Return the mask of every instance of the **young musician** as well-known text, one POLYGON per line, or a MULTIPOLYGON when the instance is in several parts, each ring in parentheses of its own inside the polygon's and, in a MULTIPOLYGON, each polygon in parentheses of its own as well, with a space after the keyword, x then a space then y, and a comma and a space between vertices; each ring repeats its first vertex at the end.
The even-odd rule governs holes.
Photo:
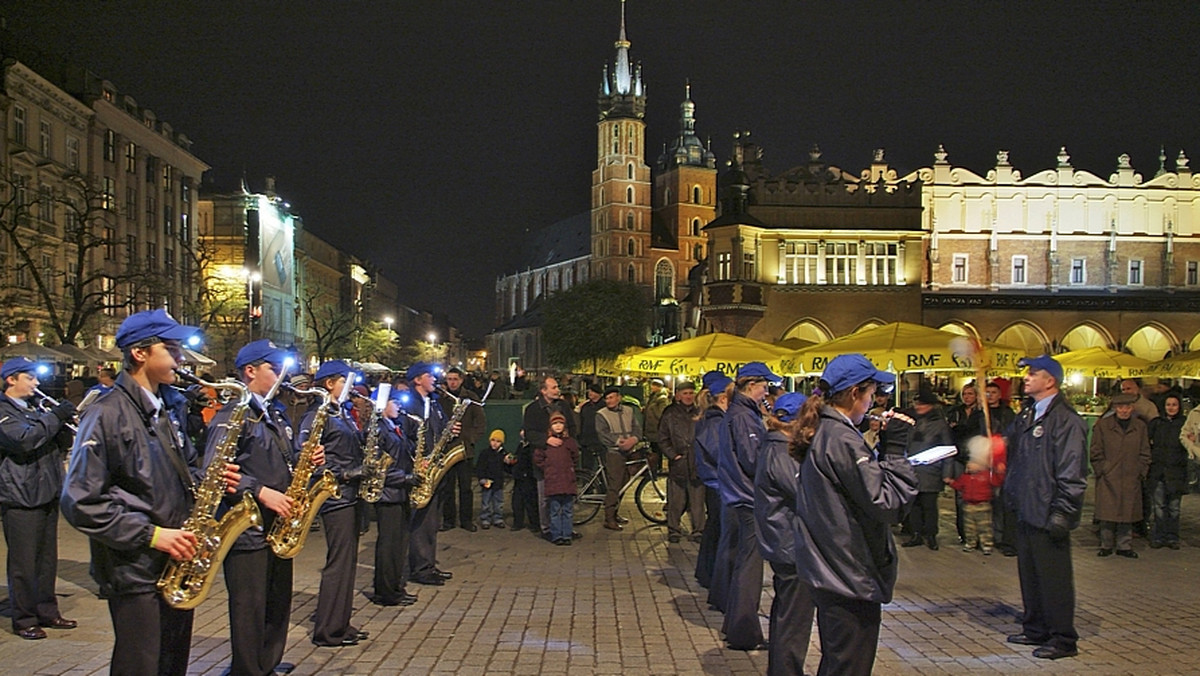
MULTIPOLYGON (((195 327, 182 326, 161 309, 131 314, 118 329, 115 342, 123 354, 124 366, 111 391, 86 409, 80 421, 60 505, 66 521, 91 538, 91 571, 108 603, 115 636, 110 670, 114 674, 140 674, 181 675, 186 674, 192 629, 193 611, 172 609, 155 587, 169 557, 183 562, 196 555, 196 535, 179 529, 193 508, 193 487, 202 474, 197 452, 184 433, 187 400, 171 386, 181 357, 181 341, 198 332, 195 327)), ((241 479, 234 465, 226 465, 225 480, 231 491, 241 479)))
MULTIPOLYGON (((327 544, 326 564, 322 570, 312 641, 315 645, 329 647, 351 646, 367 638, 369 634, 350 625, 350 618, 353 607, 354 585, 359 537, 355 506, 357 502, 362 463, 362 437, 358 429, 344 409, 340 408, 327 416, 321 438, 329 470, 337 477, 341 494, 339 498, 328 498, 321 507, 320 513, 327 544)), ((350 373, 350 365, 341 359, 323 363, 314 376, 314 385, 335 394, 340 394, 350 373)), ((316 400, 302 419, 295 447, 299 450, 310 435, 321 401, 316 400)))
POLYGON ((74 629, 78 623, 60 616, 55 591, 57 560, 57 529, 59 496, 63 479, 63 450, 69 448, 70 436, 65 424, 74 418, 75 406, 65 400, 46 412, 29 403, 39 385, 33 361, 21 356, 5 361, 0 368, 0 384, 4 394, 0 398, 0 510, 7 547, 8 586, 13 630, 21 638, 31 640, 47 638, 43 628, 74 629))
MULTIPOLYGON (((286 353, 266 339, 249 343, 237 353, 235 364, 240 378, 253 395, 239 435, 236 461, 243 475, 237 493, 248 491, 258 500, 263 521, 261 529, 247 529, 239 536, 223 562, 228 598, 232 656, 230 676, 266 676, 277 671, 291 672, 291 664, 281 663, 286 644, 291 605, 293 570, 292 560, 276 557, 265 538, 277 517, 290 518, 294 502, 285 494, 291 481, 293 462, 292 431, 280 410, 265 399, 283 372, 286 353)), ((214 418, 207 433, 206 464, 213 457, 222 438, 220 427, 228 423, 235 407, 227 404, 214 418)), ((312 458, 315 465, 324 464, 323 450, 319 447, 312 458)))
MULTIPOLYGON (((410 524, 410 579, 420 584, 440 586, 452 577, 451 573, 436 568, 436 541, 440 518, 440 507, 435 496, 426 507, 414 510, 410 524)), ((426 451, 431 450, 446 427, 448 417, 439 403, 439 398, 435 392, 436 384, 433 364, 418 362, 408 368, 406 375, 410 388, 410 397, 406 410, 415 416, 426 421, 426 451)), ((451 432, 458 434, 457 428, 451 432)))
POLYGON ((412 474, 417 425, 400 411, 402 393, 391 389, 382 417, 379 421, 379 449, 394 460, 387 471, 382 494, 375 506, 378 522, 378 536, 375 551, 375 567, 373 603, 383 606, 411 605, 417 601, 417 595, 407 592, 409 545, 409 523, 411 516, 409 489, 420 484, 421 479, 412 474))

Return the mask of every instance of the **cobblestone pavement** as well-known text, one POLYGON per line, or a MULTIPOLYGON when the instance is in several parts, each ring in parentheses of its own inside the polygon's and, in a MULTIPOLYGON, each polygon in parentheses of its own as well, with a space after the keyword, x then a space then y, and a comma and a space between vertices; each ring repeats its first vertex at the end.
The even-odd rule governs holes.
MULTIPOLYGON (((421 598, 412 608, 380 608, 357 596, 353 622, 372 636, 358 646, 337 649, 313 647, 309 635, 324 551, 323 539, 316 533, 297 560, 292 631, 284 660, 297 664, 296 674, 740 674, 765 674, 767 653, 727 651, 719 638, 720 614, 709 610, 692 575, 697 544, 667 544, 665 528, 647 525, 629 502, 624 510, 634 521, 621 534, 601 529, 599 519, 580 529, 586 536, 571 547, 554 547, 526 531, 492 530, 469 533, 460 529, 439 534, 440 563, 455 576, 445 587, 410 586, 421 598)), ((950 541, 952 505, 944 497, 941 550, 903 549, 895 602, 885 607, 876 674, 1006 673, 1195 674, 1200 666, 1200 589, 1193 578, 1200 567, 1200 496, 1184 498, 1184 548, 1150 550, 1144 540, 1134 540, 1140 559, 1096 558, 1097 535, 1086 525, 1073 534, 1080 656, 1051 663, 1031 658, 1031 648, 1004 643, 1005 634, 1016 633, 1020 599, 1014 558, 963 553, 950 541)), ((78 630, 52 632, 48 640, 24 641, 7 632, 0 633, 0 663, 7 674, 104 674, 112 638, 106 606, 88 575, 87 540, 62 523, 58 590, 64 616, 81 621, 78 630)), ((209 600, 197 611, 191 657, 193 674, 220 674, 229 661, 226 593, 220 580, 209 600)), ((360 591, 370 586, 375 531, 361 540, 358 577, 360 591)), ((820 657, 816 630, 806 666, 813 674, 820 657)), ((768 568, 762 606, 764 629, 771 599, 768 568)))

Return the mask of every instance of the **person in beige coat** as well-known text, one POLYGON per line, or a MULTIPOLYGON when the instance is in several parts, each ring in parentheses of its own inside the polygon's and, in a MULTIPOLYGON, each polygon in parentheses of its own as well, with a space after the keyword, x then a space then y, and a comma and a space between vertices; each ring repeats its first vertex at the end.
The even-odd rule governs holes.
POLYGON ((1093 428, 1090 457, 1096 480, 1096 499, 1095 516, 1100 522, 1100 549, 1097 555, 1105 557, 1114 553, 1127 558, 1137 558, 1137 553, 1132 550, 1132 523, 1142 520, 1142 483, 1147 476, 1151 458, 1147 424, 1139 417, 1134 415, 1134 395, 1122 394, 1113 398, 1114 415, 1101 418, 1093 428))

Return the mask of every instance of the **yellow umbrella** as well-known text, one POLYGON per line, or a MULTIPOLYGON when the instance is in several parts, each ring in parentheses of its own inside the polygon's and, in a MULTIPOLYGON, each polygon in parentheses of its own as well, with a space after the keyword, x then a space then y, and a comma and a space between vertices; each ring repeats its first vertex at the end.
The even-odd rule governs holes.
POLYGON ((761 361, 774 371, 780 367, 780 359, 789 350, 766 343, 729 334, 714 333, 665 344, 635 353, 617 363, 623 370, 698 378, 706 372, 716 370, 731 376, 735 374, 738 368, 748 362, 761 361))
POLYGON ((617 377, 629 371, 620 368, 620 362, 643 348, 632 347, 627 349, 620 355, 613 359, 588 360, 580 363, 568 371, 572 373, 608 377, 617 377))
MULTIPOLYGON (((966 339, 961 335, 911 323, 897 322, 864 330, 792 353, 783 359, 783 373, 795 375, 814 375, 822 373, 829 361, 838 355, 852 353, 862 353, 880 369, 900 373, 911 371, 918 372, 947 372, 976 370, 976 365, 970 356, 956 352, 955 347, 966 339)), ((990 375, 1000 375, 1017 372, 1016 362, 1025 354, 1018 348, 986 342, 982 344, 984 365, 990 375)))
POLYGON ((1176 355, 1166 359, 1148 364, 1140 373, 1130 375, 1131 377, 1140 376, 1152 376, 1172 378, 1200 378, 1200 350, 1176 355))
POLYGON ((1053 357, 1063 366, 1065 376, 1076 375, 1099 378, 1119 378, 1134 377, 1140 375, 1150 363, 1149 361, 1124 352, 1120 352, 1101 346, 1094 346, 1060 354, 1053 357))

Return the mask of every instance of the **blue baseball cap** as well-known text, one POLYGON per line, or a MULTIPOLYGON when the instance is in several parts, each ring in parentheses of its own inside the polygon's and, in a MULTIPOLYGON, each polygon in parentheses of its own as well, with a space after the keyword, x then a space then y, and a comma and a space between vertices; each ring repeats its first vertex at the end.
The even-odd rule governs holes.
POLYGON ((825 381, 830 385, 830 394, 842 391, 867 380, 875 380, 879 385, 879 389, 889 392, 895 381, 895 375, 876 368, 874 364, 863 355, 858 353, 840 355, 829 362, 821 377, 825 381))
MULTIPOLYGON (((401 395, 406 394, 406 391, 398 390, 394 388, 391 388, 388 395, 388 400, 403 404, 406 398, 401 395)), ((378 387, 370 392, 370 397, 372 401, 377 401, 378 399, 379 388, 378 387)))
POLYGON ((1018 361, 1018 367, 1027 367, 1031 370, 1043 370, 1055 378, 1057 384, 1062 385, 1064 373, 1060 363, 1048 354, 1044 354, 1040 356, 1032 358, 1023 358, 1018 361))
POLYGON ((347 377, 351 370, 350 364, 344 360, 332 360, 322 363, 313 377, 314 381, 318 383, 324 379, 338 376, 347 377))
POLYGON ((411 381, 426 374, 433 373, 437 370, 436 365, 426 362, 416 362, 407 369, 405 376, 407 380, 411 381))
POLYGON ((239 370, 245 366, 261 361, 269 362, 278 372, 287 357, 286 351, 278 347, 271 341, 266 338, 249 343, 239 350, 236 357, 235 366, 239 370))
POLYGON ((26 357, 15 357, 4 362, 0 369, 0 380, 6 380, 9 376, 13 376, 23 372, 36 373, 38 368, 39 364, 26 357))
POLYGON ((198 327, 182 325, 173 318, 163 309, 157 309, 132 314, 123 321, 117 331, 115 340, 118 348, 123 349, 148 339, 155 338, 163 340, 174 340, 183 341, 201 331, 198 327))
POLYGON ((807 399, 804 394, 796 392, 782 394, 776 400, 773 407, 773 412, 778 419, 784 422, 790 422, 794 420, 807 399))
POLYGON ((762 362, 748 362, 741 366, 737 372, 737 379, 740 380, 744 378, 761 378, 766 380, 772 384, 779 384, 783 378, 770 371, 768 367, 762 362))
POLYGON ((724 391, 727 386, 733 381, 730 378, 720 371, 713 370, 706 373, 702 376, 702 386, 707 389, 713 392, 719 392, 724 391))

